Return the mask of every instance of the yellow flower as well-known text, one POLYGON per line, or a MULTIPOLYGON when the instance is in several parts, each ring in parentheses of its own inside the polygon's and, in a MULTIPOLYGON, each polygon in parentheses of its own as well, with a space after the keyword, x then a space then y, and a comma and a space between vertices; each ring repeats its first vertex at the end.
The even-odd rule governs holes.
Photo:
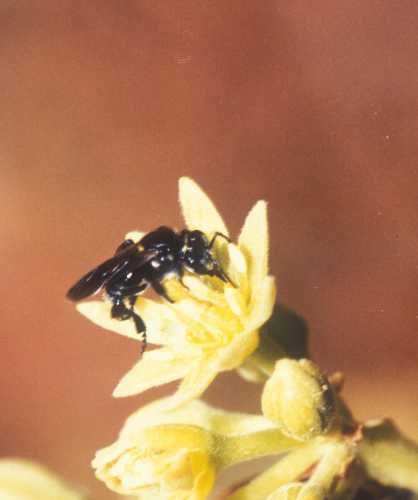
POLYGON ((48 470, 41 466, 27 460, 8 458, 0 459, 0 500, 81 500, 86 497, 68 486, 48 470))
POLYGON ((151 498, 158 500, 196 500, 205 499, 212 488, 215 476, 215 467, 210 460, 211 434, 198 427, 178 424, 170 425, 166 424, 140 429, 129 435, 123 435, 114 444, 97 452, 96 456, 92 463, 98 478, 105 482, 110 489, 118 493, 126 495, 135 495, 140 499, 147 500, 151 498))
MULTIPOLYGON (((258 331, 271 315, 275 299, 275 286, 273 277, 268 275, 268 236, 266 203, 259 200, 248 214, 236 244, 228 244, 219 237, 213 250, 222 267, 237 287, 213 277, 198 277, 188 274, 183 279, 189 290, 185 290, 176 279, 165 282, 170 294, 175 300, 174 304, 141 298, 137 302, 136 309, 147 325, 147 335, 149 342, 163 347, 147 352, 122 379, 114 391, 114 396, 121 397, 137 394, 150 388, 181 379, 181 384, 170 403, 173 407, 201 395, 219 372, 235 369, 257 348, 259 337, 258 331)), ((190 178, 180 178, 180 202, 187 228, 201 230, 210 238, 217 231, 227 236, 228 231, 220 215, 206 194, 190 178)), ((110 318, 110 303, 97 301, 78 304, 78 310, 95 323, 111 331, 136 339, 138 336, 131 321, 120 322, 110 318)), ((129 233, 130 238, 139 239, 142 233, 129 233)))
POLYGON ((212 489, 217 472, 238 462, 269 453, 277 453, 296 444, 276 431, 274 424, 262 416, 237 413, 229 413, 210 406, 198 400, 191 401, 173 410, 167 410, 166 398, 152 403, 140 409, 128 418, 120 433, 118 440, 110 446, 98 451, 92 464, 96 471, 96 476, 114 491, 126 495, 136 495, 139 499, 174 500, 205 500, 212 489))

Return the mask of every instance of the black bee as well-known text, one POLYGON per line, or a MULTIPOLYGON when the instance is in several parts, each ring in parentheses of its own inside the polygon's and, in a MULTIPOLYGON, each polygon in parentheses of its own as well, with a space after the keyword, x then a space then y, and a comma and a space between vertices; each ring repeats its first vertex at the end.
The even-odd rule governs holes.
POLYGON ((147 234, 138 242, 129 239, 124 241, 117 249, 115 255, 98 266, 83 277, 68 291, 67 298, 73 301, 79 301, 97 292, 103 287, 112 304, 111 317, 120 320, 133 319, 138 334, 143 334, 143 352, 146 346, 146 327, 141 317, 135 312, 134 307, 138 295, 143 292, 150 286, 161 296, 173 303, 164 287, 163 280, 171 275, 177 276, 181 284, 187 288, 182 281, 185 269, 198 275, 215 276, 226 282, 233 284, 211 252, 211 248, 218 236, 230 241, 223 233, 216 232, 210 242, 201 230, 184 230, 177 232, 168 227, 162 226, 147 234))

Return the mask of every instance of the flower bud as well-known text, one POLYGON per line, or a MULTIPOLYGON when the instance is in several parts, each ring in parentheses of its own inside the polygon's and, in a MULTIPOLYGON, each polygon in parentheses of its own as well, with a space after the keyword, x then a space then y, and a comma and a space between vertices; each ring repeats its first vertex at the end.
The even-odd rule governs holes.
POLYGON ((112 490, 125 495, 135 495, 138 499, 175 500, 202 500, 206 498, 213 485, 215 477, 215 467, 211 459, 212 437, 210 433, 198 427, 188 425, 175 424, 171 425, 161 425, 140 429, 136 433, 122 437, 112 445, 97 452, 92 464, 96 471, 96 476, 103 481, 112 490))
POLYGON ((330 428, 335 412, 335 403, 332 389, 328 381, 315 364, 305 359, 298 360, 282 359, 276 363, 273 374, 265 385, 262 396, 262 409, 265 416, 279 425, 284 433, 293 438, 301 440, 307 440, 324 433, 330 428))

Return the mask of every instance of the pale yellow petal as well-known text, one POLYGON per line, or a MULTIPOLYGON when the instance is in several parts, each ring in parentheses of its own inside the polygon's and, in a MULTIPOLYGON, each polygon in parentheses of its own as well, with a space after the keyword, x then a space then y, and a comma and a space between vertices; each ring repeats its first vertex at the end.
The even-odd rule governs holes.
POLYGON ((257 294, 254 295, 250 314, 246 323, 248 329, 255 330, 261 327, 270 317, 273 311, 276 299, 276 291, 275 280, 273 276, 267 276, 262 282, 258 290, 257 294))
POLYGON ((215 411, 218 413, 222 410, 216 410, 202 401, 198 400, 193 400, 172 410, 167 411, 167 403, 170 403, 170 397, 162 398, 142 407, 130 416, 126 421, 119 436, 123 437, 135 432, 139 429, 162 424, 191 424, 199 426, 211 431, 211 420, 215 411))
POLYGON ((185 276, 183 280, 185 284, 189 288, 188 295, 189 297, 192 296, 201 301, 205 301, 217 305, 223 305, 224 301, 223 294, 206 285, 204 281, 200 277, 190 276, 185 276))
POLYGON ((150 343, 162 345, 178 345, 185 342, 187 330, 184 324, 179 323, 175 314, 169 304, 148 299, 142 297, 137 300, 135 310, 145 322, 147 330, 147 338, 150 343))
MULTIPOLYGON (((139 298, 135 310, 141 317, 146 324, 147 334, 147 342, 160 345, 170 342, 174 343, 185 337, 184 327, 177 321, 175 316, 168 306, 145 298, 139 298)), ((142 341, 142 335, 138 335, 133 321, 128 319, 123 321, 118 320, 111 317, 111 303, 107 301, 91 301, 77 304, 76 309, 83 315, 102 328, 138 341, 142 341)))
POLYGON ((192 361, 188 359, 175 357, 172 352, 164 348, 146 352, 143 356, 120 381, 113 393, 113 397, 125 397, 141 393, 151 388, 165 384, 184 377, 190 370, 192 361))
POLYGON ((231 310, 235 315, 239 317, 247 313, 247 305, 243 295, 238 289, 230 287, 226 287, 224 293, 225 298, 231 310))
POLYGON ((136 243, 142 239, 142 238, 145 234, 146 233, 142 232, 134 230, 129 232, 125 235, 125 240, 127 240, 129 239, 135 242, 136 243))
POLYGON ((247 263, 244 256, 237 245, 231 244, 228 247, 229 257, 231 265, 234 267, 236 272, 240 274, 247 274, 247 263))
POLYGON ((190 401, 199 397, 211 383, 217 375, 218 371, 215 369, 214 364, 210 359, 206 359, 203 357, 196 360, 187 374, 183 379, 178 389, 175 394, 166 400, 166 409, 171 409, 176 408, 190 401))
POLYGON ((245 359, 255 351, 258 346, 259 341, 259 337, 257 332, 253 330, 243 332, 238 335, 225 347, 218 351, 214 365, 214 369, 218 372, 230 370, 234 369, 241 365, 245 359))
POLYGON ((188 326, 188 339, 190 343, 203 348, 210 349, 221 347, 228 343, 230 339, 236 332, 241 330, 242 326, 238 317, 234 315, 226 304, 223 308, 191 299, 180 301, 172 307, 180 321, 188 326))
POLYGON ((198 229, 202 231, 206 234, 210 235, 218 231, 228 237, 228 232, 223 220, 215 206, 203 190, 199 187, 195 181, 187 177, 182 177, 179 181, 179 199, 183 214, 186 224, 189 229, 198 229))
POLYGON ((267 210, 267 203, 264 201, 258 201, 248 214, 238 240, 239 247, 244 253, 247 259, 249 271, 249 283, 252 296, 257 293, 257 290, 263 280, 267 276, 268 268, 268 233, 267 210))
POLYGON ((248 271, 246 257, 236 244, 228 244, 228 255, 227 266, 225 267, 225 271, 236 287, 248 302, 250 298, 248 294, 249 294, 249 285, 247 271, 248 271))
POLYGON ((167 411, 167 404, 170 403, 171 397, 167 397, 155 401, 142 407, 134 413, 127 419, 123 428, 120 434, 121 438, 128 437, 143 428, 164 424, 191 424, 222 435, 233 435, 259 431, 275 427, 274 423, 262 416, 242 413, 230 412, 211 406, 200 400, 192 400, 176 408, 167 411))
POLYGON ((133 339, 141 342, 142 338, 138 334, 132 321, 121 321, 111 318, 111 305, 109 302, 101 301, 91 301, 89 302, 83 302, 76 305, 76 309, 84 316, 97 325, 105 329, 133 339))

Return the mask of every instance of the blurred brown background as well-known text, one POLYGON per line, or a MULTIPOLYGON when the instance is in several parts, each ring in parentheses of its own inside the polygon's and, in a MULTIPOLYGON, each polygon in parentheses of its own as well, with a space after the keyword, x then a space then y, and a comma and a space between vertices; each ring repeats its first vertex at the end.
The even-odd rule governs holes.
MULTIPOLYGON (((304 315, 310 324, 314 356, 326 370, 342 369, 347 375, 345 394, 359 418, 392 414, 410 436, 418 438, 418 287, 418 5, 416 1, 196 1, 2 1, 0 5, 0 104, 1 404, 1 453, 32 457, 49 465, 69 479, 92 488, 97 500, 111 497, 94 478, 89 465, 94 450, 111 442, 128 413, 158 394, 153 392, 138 398, 113 400, 110 395, 117 381, 138 358, 138 344, 99 330, 78 315, 64 297, 67 288, 87 270, 109 256, 128 229, 148 230, 162 223, 182 227, 177 200, 177 178, 186 174, 197 180, 211 195, 236 235, 249 207, 260 197, 269 200, 271 231, 271 269, 276 276, 281 300, 304 315)), ((258 411, 257 388, 238 381, 234 374, 220 377, 205 395, 211 402, 242 410, 258 411)))

